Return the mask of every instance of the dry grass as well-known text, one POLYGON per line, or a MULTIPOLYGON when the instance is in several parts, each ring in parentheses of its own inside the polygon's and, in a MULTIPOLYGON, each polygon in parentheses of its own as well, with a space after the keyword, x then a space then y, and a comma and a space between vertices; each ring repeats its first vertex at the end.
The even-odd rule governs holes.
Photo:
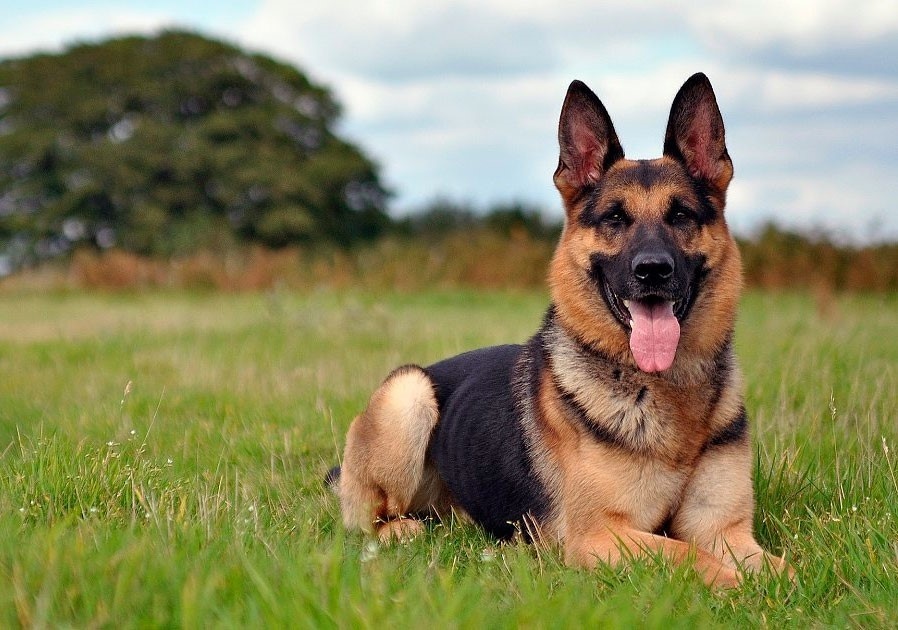
POLYGON ((412 242, 401 239, 384 239, 370 245, 352 250, 331 248, 311 250, 292 248, 273 250, 257 247, 220 254, 205 252, 168 260, 147 258, 119 250, 101 252, 82 250, 75 253, 68 264, 57 263, 22 272, 3 281, 1 286, 10 290, 36 289, 49 290, 98 289, 116 291, 154 288, 235 291, 256 291, 276 288, 307 289, 322 287, 390 288, 413 290, 430 287, 525 288, 543 285, 546 266, 554 246, 521 233, 508 238, 485 230, 469 234, 455 233, 435 243, 412 242))
MULTIPOLYGON (((546 269, 555 245, 546 235, 535 235, 522 229, 511 229, 506 233, 483 226, 437 234, 423 234, 415 238, 394 236, 350 249, 328 247, 269 249, 248 246, 218 253, 204 251, 172 259, 152 259, 119 250, 101 251, 79 250, 66 262, 51 263, 4 279, 0 284, 3 288, 52 290, 97 289, 112 291, 164 288, 236 292, 268 290, 278 288, 305 290, 323 287, 333 288, 396 289, 410 291, 438 288, 536 288, 544 286, 546 269)), ((756 237, 741 242, 747 284, 754 288, 778 290, 803 289, 814 292, 821 313, 831 308, 835 294, 842 291, 879 292, 898 291, 898 244, 860 247, 836 246, 831 240, 792 234, 771 228, 756 237)))

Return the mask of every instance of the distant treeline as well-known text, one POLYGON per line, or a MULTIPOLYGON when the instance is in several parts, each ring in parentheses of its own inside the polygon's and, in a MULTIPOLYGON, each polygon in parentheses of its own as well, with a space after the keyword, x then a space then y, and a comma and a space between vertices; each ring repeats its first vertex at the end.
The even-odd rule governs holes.
POLYGON ((753 236, 738 238, 742 254, 746 281, 749 286, 768 289, 805 288, 830 290, 865 291, 898 291, 898 242, 862 245, 849 245, 839 244, 827 234, 805 234, 768 224, 753 236))
MULTIPOLYGON (((751 235, 738 236, 747 286, 769 289, 811 288, 817 290, 884 291, 898 290, 898 243, 858 245, 839 244, 835 238, 823 232, 804 233, 768 223, 751 235)), ((520 241, 527 241, 542 252, 550 251, 561 232, 562 221, 550 221, 538 208, 524 204, 499 205, 479 213, 472 207, 439 199, 420 212, 396 223, 395 232, 401 235, 419 237, 441 248, 441 241, 449 241, 464 234, 489 234, 517 240, 509 248, 520 249, 520 241)), ((522 278, 529 282, 538 277, 542 281, 542 276, 527 269, 522 278)), ((472 259, 482 263, 483 259, 471 252, 472 259)), ((547 263, 550 254, 544 254, 547 263)), ((518 284, 509 278, 509 284, 518 284)))
MULTIPOLYGON (((208 289, 236 291, 278 288, 311 289, 322 287, 415 290, 440 287, 503 288, 544 288, 547 267, 562 228, 561 222, 548 220, 541 210, 524 204, 499 205, 482 211, 467 205, 439 199, 420 211, 397 220, 378 238, 346 247, 330 244, 311 244, 272 249, 257 245, 210 249, 173 257, 145 256, 118 249, 80 248, 70 256, 5 279, 5 286, 38 286, 61 288, 133 289, 150 287, 208 289)), ((898 244, 841 245, 828 236, 802 234, 769 224, 752 236, 738 238, 743 259, 746 283, 750 288, 809 290, 826 294, 833 291, 898 291, 898 244)))

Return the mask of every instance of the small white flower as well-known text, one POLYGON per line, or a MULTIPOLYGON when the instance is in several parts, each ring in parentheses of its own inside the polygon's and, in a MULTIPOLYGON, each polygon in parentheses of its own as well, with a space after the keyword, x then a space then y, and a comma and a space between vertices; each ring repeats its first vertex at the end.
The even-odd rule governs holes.
POLYGON ((367 562, 377 557, 379 549, 378 543, 372 540, 367 542, 361 554, 360 558, 362 562, 367 562))
POLYGON ((255 508, 253 505, 251 505, 248 507, 248 511, 250 512, 254 512, 255 508))
POLYGON ((136 430, 132 429, 131 431, 130 429, 130 435, 135 436, 136 434, 136 430))
POLYGON ((170 466, 171 465, 173 464, 173 460, 171 458, 167 458, 166 464, 170 466))

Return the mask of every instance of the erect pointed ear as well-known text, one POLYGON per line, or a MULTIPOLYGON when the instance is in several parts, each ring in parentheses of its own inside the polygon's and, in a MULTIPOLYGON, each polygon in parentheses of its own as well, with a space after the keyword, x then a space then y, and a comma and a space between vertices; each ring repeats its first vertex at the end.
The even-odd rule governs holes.
POLYGON ((566 208, 570 208, 585 188, 594 185, 613 164, 625 156, 607 111, 599 99, 583 82, 575 80, 570 85, 561 111, 558 134, 560 153, 558 166, 553 176, 554 182, 564 201, 566 208))
POLYGON ((664 154, 680 161, 692 176, 706 184, 710 193, 722 206, 725 200, 725 193, 733 174, 733 167, 725 143, 725 134, 723 120, 710 82, 704 73, 697 73, 687 80, 674 98, 666 131, 664 145, 664 154))

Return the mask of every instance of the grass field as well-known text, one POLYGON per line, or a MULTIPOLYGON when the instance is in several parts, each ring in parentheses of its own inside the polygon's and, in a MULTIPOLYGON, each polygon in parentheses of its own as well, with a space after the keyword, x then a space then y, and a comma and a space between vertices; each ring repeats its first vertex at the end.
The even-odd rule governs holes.
POLYGON ((894 626, 898 611, 898 297, 837 298, 823 309, 807 296, 753 294, 744 299, 736 341, 748 382, 747 399, 757 450, 757 534, 764 547, 790 556, 799 574, 794 585, 769 575, 750 578, 738 591, 708 591, 691 571, 650 560, 619 569, 574 570, 564 567, 556 550, 497 544, 472 526, 443 522, 412 543, 381 547, 341 530, 336 502, 322 487, 322 475, 341 453, 345 428, 383 376, 399 362, 428 362, 475 346, 523 340, 537 328, 546 299, 542 294, 450 292, 415 295, 339 293, 245 295, 154 293, 127 295, 2 293, 0 306, 0 626, 97 626, 498 627, 894 626))

